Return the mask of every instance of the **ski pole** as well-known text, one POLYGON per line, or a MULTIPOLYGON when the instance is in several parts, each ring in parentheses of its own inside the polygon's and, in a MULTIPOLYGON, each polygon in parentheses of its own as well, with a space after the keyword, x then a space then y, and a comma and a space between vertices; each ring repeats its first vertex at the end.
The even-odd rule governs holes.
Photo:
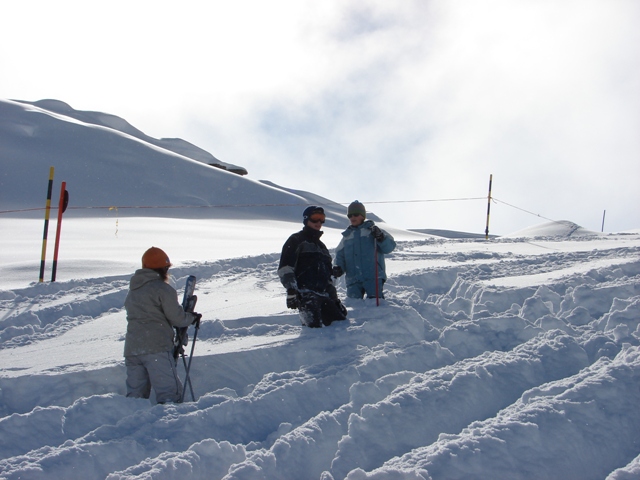
MULTIPOLYGON (((186 365, 186 373, 185 382, 183 388, 182 397, 183 401, 186 391, 187 385, 189 385, 190 391, 192 397, 192 401, 195 401, 195 397, 193 389, 190 378, 190 371, 197 335, 199 328, 200 324, 200 320, 197 320, 195 327, 194 337, 193 337, 190 355, 189 358, 188 365, 186 365)), ((184 362, 184 355, 183 360, 184 362)))
MULTIPOLYGON (((182 402, 184 399, 185 390, 184 388, 188 382, 191 392, 193 398, 193 391, 190 380, 188 377, 188 373, 185 379, 185 384, 183 387, 183 391, 181 399, 182 402)), ((181 354, 181 355, 183 362, 183 366, 185 370, 185 372, 188 372, 188 368, 187 364, 186 357, 183 350, 181 354)))
MULTIPOLYGON (((184 350, 183 343, 183 337, 184 339, 183 330, 186 335, 186 328, 181 328, 175 327, 174 347, 173 354, 174 358, 174 362, 177 368, 178 362, 178 358, 181 357, 183 362, 183 366, 186 372, 187 368, 187 363, 184 350)), ((184 399, 184 395, 185 393, 184 388, 180 400, 181 403, 184 399)), ((187 382, 188 378, 184 380, 187 382)), ((192 395, 193 397, 193 390, 192 395)))
POLYGON ((379 279, 378 268, 377 247, 377 241, 374 237, 374 251, 375 273, 375 283, 376 283, 375 287, 376 291, 376 306, 379 306, 379 279))

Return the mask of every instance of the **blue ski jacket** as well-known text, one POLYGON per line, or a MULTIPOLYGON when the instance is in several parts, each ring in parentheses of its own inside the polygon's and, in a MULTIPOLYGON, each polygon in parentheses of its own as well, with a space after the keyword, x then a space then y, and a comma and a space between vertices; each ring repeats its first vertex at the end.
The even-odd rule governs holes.
POLYGON ((377 242, 377 255, 374 260, 375 240, 371 233, 371 229, 374 225, 373 220, 367 220, 357 227, 349 226, 342 234, 342 238, 336 250, 336 256, 335 265, 340 266, 346 274, 346 281, 347 289, 351 284, 359 283, 364 285, 369 284, 375 285, 375 261, 378 265, 378 280, 386 280, 385 262, 384 255, 393 251, 396 246, 396 242, 390 234, 383 230, 384 238, 381 242, 377 242))

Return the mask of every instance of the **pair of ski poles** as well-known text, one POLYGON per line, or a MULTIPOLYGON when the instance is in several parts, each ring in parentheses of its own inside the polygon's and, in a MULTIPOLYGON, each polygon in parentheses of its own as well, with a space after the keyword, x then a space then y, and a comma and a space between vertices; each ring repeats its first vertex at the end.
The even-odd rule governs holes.
POLYGON ((187 362, 183 347, 183 339, 186 334, 187 327, 184 327, 184 333, 180 332, 181 329, 176 328, 176 342, 180 343, 175 347, 177 351, 173 354, 177 362, 177 357, 181 355, 186 374, 181 397, 181 402, 184 401, 187 387, 188 385, 193 402, 195 401, 195 397, 193 388, 190 377, 190 371, 195 345, 200 324, 200 318, 195 323, 195 332, 191 344, 191 348, 188 361, 187 362))
MULTIPOLYGON (((192 401, 196 401, 193 388, 190 377, 190 371, 196 340, 200 325, 200 317, 195 322, 195 330, 188 362, 185 357, 183 345, 186 345, 187 333, 188 327, 176 328, 174 351, 174 358, 177 363, 178 356, 182 357, 183 363, 186 373, 183 389, 180 401, 184 401, 187 385, 190 390, 192 401)), ((184 295, 182 305, 185 312, 193 313, 195 309, 195 305, 197 301, 197 297, 194 293, 195 289, 196 277, 191 274, 187 279, 185 286, 184 295)))

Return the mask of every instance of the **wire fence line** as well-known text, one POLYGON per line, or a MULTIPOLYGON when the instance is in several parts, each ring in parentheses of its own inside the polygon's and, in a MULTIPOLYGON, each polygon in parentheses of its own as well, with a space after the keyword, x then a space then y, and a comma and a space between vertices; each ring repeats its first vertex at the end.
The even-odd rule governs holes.
MULTIPOLYGON (((217 208, 243 208, 266 207, 305 207, 311 205, 307 203, 247 203, 245 204, 224 204, 202 205, 166 205, 144 206, 139 205, 129 206, 69 206, 66 210, 116 210, 114 211, 129 209, 194 209, 217 208)), ((456 201, 480 200, 484 197, 471 197, 467 198, 428 199, 408 200, 368 201, 364 201, 365 204, 379 204, 412 203, 441 202, 456 201)), ((0 210, 0 214, 13 213, 17 213, 33 211, 44 211, 46 207, 33 207, 33 208, 6 210, 0 210)), ((314 205, 322 206, 349 205, 352 201, 342 202, 332 202, 322 203, 314 203, 314 205)), ((50 209, 57 209, 58 206, 51 205, 50 209)))
MULTIPOLYGON (((167 205, 145 206, 138 205, 132 206, 69 206, 66 210, 108 210, 112 211, 140 209, 141 210, 164 209, 197 209, 220 208, 244 208, 267 207, 307 207, 310 203, 248 203, 244 204, 226 204, 204 205, 167 205)), ((419 203, 453 202, 470 201, 486 201, 488 197, 462 197, 460 198, 420 199, 406 200, 363 201, 364 204, 396 204, 419 203)), ((501 204, 528 214, 537 217, 553 222, 559 223, 558 221, 517 206, 492 196, 491 199, 495 204, 501 204)), ((35 207, 33 208, 7 210, 0 210, 0 214, 19 213, 39 211, 44 211, 47 207, 35 207)), ((314 205, 322 206, 349 205, 352 201, 341 202, 314 203, 314 205)), ((58 210, 58 206, 51 205, 50 210, 58 210)))
POLYGON ((526 213, 555 223, 562 223, 558 221, 544 216, 543 215, 532 212, 520 207, 518 207, 507 202, 497 199, 493 196, 492 199, 496 203, 500 203, 510 207, 526 213))

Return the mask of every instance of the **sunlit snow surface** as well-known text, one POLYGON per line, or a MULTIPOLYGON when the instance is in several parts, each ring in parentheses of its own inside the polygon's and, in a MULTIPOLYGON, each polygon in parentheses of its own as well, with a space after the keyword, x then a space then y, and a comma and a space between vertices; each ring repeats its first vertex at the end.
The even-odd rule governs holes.
MULTIPOLYGON (((12 231, 12 247, 1 254, 0 445, 0 477, 10 479, 54 478, 107 479, 335 479, 638 478, 640 470, 640 388, 640 234, 566 236, 547 224, 532 236, 489 240, 451 240, 396 233, 400 245, 388 258, 387 297, 378 308, 373 301, 348 301, 349 319, 318 330, 301 328, 297 315, 288 309, 276 273, 280 246, 299 224, 267 221, 137 219, 131 222, 96 219, 75 219, 65 224, 57 282, 37 283, 42 222, 31 220, 0 220, 2 231, 12 231), (196 401, 173 406, 125 398, 122 351, 126 319, 122 304, 142 250, 152 244, 165 248, 174 261, 173 281, 180 295, 187 274, 197 275, 198 311, 204 313, 191 369, 196 401)), ((324 238, 331 249, 337 245, 340 230, 328 230, 324 238)))

